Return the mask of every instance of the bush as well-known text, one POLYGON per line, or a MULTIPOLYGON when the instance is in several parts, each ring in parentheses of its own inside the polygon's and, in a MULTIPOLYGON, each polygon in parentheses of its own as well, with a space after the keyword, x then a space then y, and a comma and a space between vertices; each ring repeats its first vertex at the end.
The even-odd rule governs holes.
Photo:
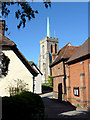
POLYGON ((53 90, 53 86, 52 86, 47 83, 43 83, 42 86, 42 93, 52 92, 53 90))
POLYGON ((48 82, 50 86, 53 86, 53 80, 52 76, 48 76, 48 82))
POLYGON ((13 96, 7 97, 3 97, 2 100, 2 109, 3 107, 2 111, 3 109, 2 114, 3 120, 21 120, 19 119, 26 120, 43 120, 44 118, 44 105, 42 100, 41 97, 36 94, 34 94, 30 92, 24 92, 26 91, 19 93, 13 96))

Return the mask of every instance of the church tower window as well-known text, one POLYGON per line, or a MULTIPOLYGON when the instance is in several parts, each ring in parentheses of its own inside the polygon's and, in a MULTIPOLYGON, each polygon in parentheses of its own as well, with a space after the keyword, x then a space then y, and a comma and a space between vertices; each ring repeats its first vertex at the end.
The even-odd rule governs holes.
POLYGON ((51 53, 53 53, 53 46, 51 44, 51 53))
POLYGON ((42 47, 42 52, 44 55, 44 44, 42 47))
POLYGON ((57 53, 57 44, 55 44, 55 53, 57 53))

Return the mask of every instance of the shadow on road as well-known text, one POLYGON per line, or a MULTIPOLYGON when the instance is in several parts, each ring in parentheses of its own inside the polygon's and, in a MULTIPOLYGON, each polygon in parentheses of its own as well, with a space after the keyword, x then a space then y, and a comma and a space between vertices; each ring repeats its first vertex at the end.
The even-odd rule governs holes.
POLYGON ((49 120, 49 119, 53 120, 53 119, 57 120, 68 119, 72 119, 72 118, 76 120, 78 119, 81 120, 88 120, 88 113, 84 111, 79 112, 81 111, 76 111, 76 107, 71 104, 71 103, 63 101, 61 102, 55 99, 46 97, 43 97, 42 99, 44 103, 45 107, 45 120, 49 120))

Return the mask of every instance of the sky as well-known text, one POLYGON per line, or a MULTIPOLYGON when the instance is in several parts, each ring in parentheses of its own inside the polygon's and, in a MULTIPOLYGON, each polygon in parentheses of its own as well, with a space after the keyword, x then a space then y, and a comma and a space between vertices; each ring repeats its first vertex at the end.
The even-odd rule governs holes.
POLYGON ((39 64, 40 46, 40 40, 47 36, 47 16, 49 16, 50 26, 50 31, 51 37, 53 37, 58 38, 59 42, 59 50, 63 47, 69 42, 74 46, 78 46, 83 44, 86 40, 88 37, 88 2, 52 2, 50 7, 47 10, 42 2, 32 2, 34 3, 30 3, 30 4, 34 10, 38 10, 39 13, 35 15, 35 18, 30 21, 29 20, 26 24, 26 27, 24 28, 17 29, 17 25, 19 22, 15 17, 15 15, 13 14, 18 8, 19 7, 15 6, 10 7, 11 12, 7 18, 5 18, 9 30, 5 34, 9 39, 16 43, 16 44, 18 48, 22 53, 28 61, 34 61, 37 65, 39 64), (9 31, 11 33, 8 35, 9 31))

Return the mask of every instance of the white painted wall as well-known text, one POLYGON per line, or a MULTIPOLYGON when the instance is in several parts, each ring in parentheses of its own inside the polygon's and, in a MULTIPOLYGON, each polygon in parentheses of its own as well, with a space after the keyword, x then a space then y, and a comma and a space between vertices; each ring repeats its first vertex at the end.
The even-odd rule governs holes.
POLYGON ((14 87, 16 83, 14 80, 18 80, 19 79, 24 80, 24 82, 28 84, 28 87, 29 91, 33 92, 33 76, 25 66, 22 62, 16 55, 12 50, 3 50, 3 53, 5 53, 5 55, 9 57, 10 60, 9 67, 8 75, 6 77, 2 78, 0 78, 0 96, 9 96, 8 87, 11 85, 14 87))
POLYGON ((33 64, 33 68, 37 71, 38 71, 39 74, 35 77, 35 81, 34 82, 35 86, 34 93, 41 94, 42 92, 42 76, 34 65, 33 64))
POLYGON ((39 73, 37 77, 35 77, 35 92, 33 93, 41 94, 42 92, 42 82, 41 84, 42 80, 42 75, 40 74, 39 73))

